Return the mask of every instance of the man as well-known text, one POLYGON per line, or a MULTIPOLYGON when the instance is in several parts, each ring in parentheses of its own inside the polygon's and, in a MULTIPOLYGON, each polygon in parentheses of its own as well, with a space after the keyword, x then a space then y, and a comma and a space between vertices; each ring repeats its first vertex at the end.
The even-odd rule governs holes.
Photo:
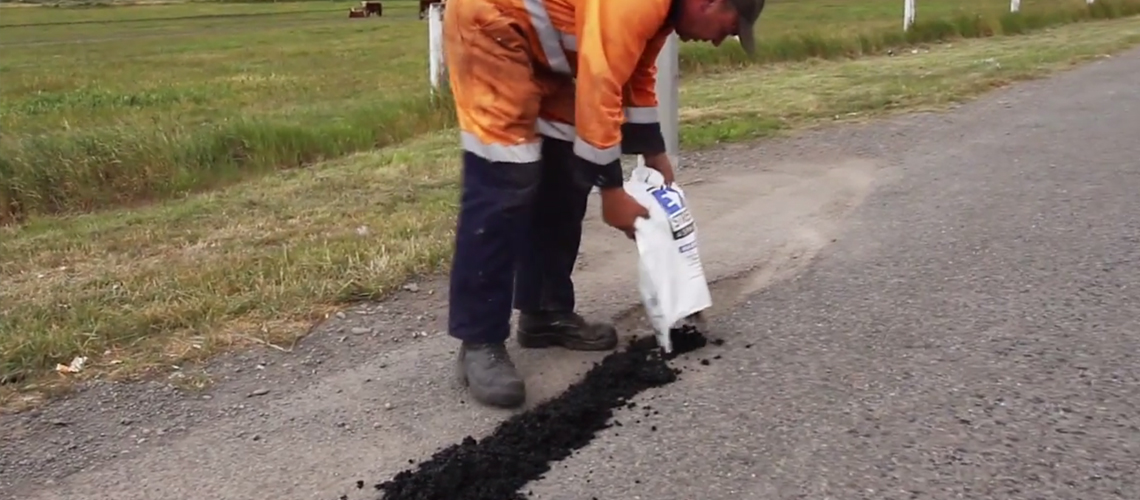
POLYGON ((746 53, 754 53, 753 26, 764 6, 764 0, 448 0, 444 20, 444 50, 464 148, 461 197, 450 286, 449 334, 462 341, 458 359, 459 375, 477 401, 497 407, 517 407, 525 401, 525 385, 505 349, 512 307, 521 311, 516 341, 525 348, 557 346, 579 350, 610 350, 617 346, 617 333, 611 324, 588 322, 576 313, 571 274, 577 257, 588 196, 593 186, 601 191, 603 221, 632 237, 635 219, 649 213, 624 191, 620 154, 639 154, 671 184, 674 175, 657 122, 654 62, 668 35, 675 30, 682 40, 702 40, 718 45, 728 36, 738 36, 746 53))

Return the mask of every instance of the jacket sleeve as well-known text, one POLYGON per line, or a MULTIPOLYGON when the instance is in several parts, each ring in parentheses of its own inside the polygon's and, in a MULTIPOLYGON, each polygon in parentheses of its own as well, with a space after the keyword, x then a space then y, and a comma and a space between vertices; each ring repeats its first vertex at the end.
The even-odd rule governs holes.
POLYGON ((658 102, 655 88, 657 71, 656 60, 670 32, 661 31, 649 41, 630 78, 623 89, 625 122, 621 127, 623 153, 648 155, 664 152, 666 147, 661 132, 657 108, 658 102))
MULTIPOLYGON (((669 3, 663 0, 616 1, 612 0, 583 0, 576 15, 576 25, 578 33, 578 53, 575 118, 577 134, 574 144, 574 153, 581 165, 594 171, 596 185, 604 187, 620 187, 622 178, 620 163, 623 143, 623 125, 626 121, 624 106, 627 85, 633 76, 638 89, 652 89, 652 76, 657 49, 651 57, 645 53, 661 30, 667 15, 669 3)), ((632 122, 624 127, 633 130, 632 122)))

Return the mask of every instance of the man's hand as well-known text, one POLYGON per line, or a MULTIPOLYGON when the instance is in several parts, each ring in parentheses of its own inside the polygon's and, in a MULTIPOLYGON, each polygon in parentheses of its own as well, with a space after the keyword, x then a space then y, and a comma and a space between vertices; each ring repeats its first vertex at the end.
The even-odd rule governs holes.
POLYGON ((634 239, 634 223, 638 217, 648 218, 649 214, 647 209, 633 198, 622 187, 615 187, 601 190, 603 220, 609 225, 624 232, 630 239, 634 239))
POLYGON ((662 152, 657 154, 644 156, 645 165, 661 173, 664 178, 664 182, 666 186, 674 184, 674 174, 673 167, 666 153, 662 152))

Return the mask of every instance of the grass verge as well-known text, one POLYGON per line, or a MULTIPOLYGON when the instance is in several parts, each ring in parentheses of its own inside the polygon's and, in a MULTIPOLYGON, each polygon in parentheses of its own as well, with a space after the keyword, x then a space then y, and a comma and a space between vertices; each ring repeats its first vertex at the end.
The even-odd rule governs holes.
MULTIPOLYGON (((1046 28, 1088 20, 1121 18, 1140 14, 1140 3, 1132 0, 1100 0, 1090 5, 1083 0, 1071 1, 1049 1, 1022 2, 1019 13, 1009 13, 1009 2, 965 2, 951 9, 944 5, 919 2, 918 9, 922 12, 910 30, 902 31, 898 25, 898 6, 892 3, 894 18, 889 26, 870 23, 853 29, 828 26, 829 30, 821 30, 805 23, 803 29, 785 32, 759 40, 756 58, 747 61, 738 45, 730 44, 721 48, 695 44, 687 47, 680 62, 683 70, 702 72, 717 71, 746 65, 798 61, 815 58, 839 59, 881 54, 896 49, 921 44, 965 38, 979 38, 1020 35, 1046 28)), ((868 14, 877 20, 881 15, 868 14)), ((758 32, 765 30, 762 24, 758 32)))
MULTIPOLYGON (((305 332, 310 322, 351 301, 380 298, 410 276, 447 269, 456 201, 458 151, 453 131, 428 134, 399 146, 337 160, 320 166, 284 171, 222 189, 134 210, 117 210, 66 218, 40 217, 21 227, 0 227, 0 378, 0 407, 27 404, 76 377, 55 375, 52 368, 79 355, 91 357, 85 372, 77 377, 135 375, 203 358, 224 349, 254 343, 288 344, 305 332)), ((813 61, 752 68, 738 73, 705 76, 683 84, 683 141, 687 148, 796 129, 838 119, 859 119, 915 109, 936 109, 1017 80, 1040 77, 1078 62, 1140 44, 1140 18, 1067 26, 1024 37, 964 41, 889 57, 837 62, 813 61)))
MULTIPOLYGON (((453 113, 430 105, 422 85, 425 68, 423 23, 413 19, 412 2, 396 3, 389 18, 351 24, 331 17, 338 3, 303 2, 283 5, 192 6, 198 16, 153 20, 141 14, 127 23, 127 13, 160 11, 168 6, 96 9, 99 22, 84 24, 54 22, 29 8, 30 24, 5 16, 5 44, 19 45, 20 51, 3 50, 0 69, 12 75, 0 101, 0 128, 19 131, 0 137, 0 224, 19 222, 34 214, 77 213, 176 197, 356 152, 396 144, 426 131, 452 127, 453 113), (107 66, 115 67, 115 77, 108 76, 107 66)), ((924 42, 1020 33, 1082 20, 1140 14, 1140 0, 1100 0, 1088 7, 1083 0, 1026 1, 1019 14, 1009 14, 1006 0, 933 0, 922 3, 919 21, 910 32, 901 32, 897 0, 772 1, 759 26, 760 63, 861 57, 924 42)), ((728 43, 719 48, 688 44, 681 50, 686 80, 744 64, 738 44, 728 43)))

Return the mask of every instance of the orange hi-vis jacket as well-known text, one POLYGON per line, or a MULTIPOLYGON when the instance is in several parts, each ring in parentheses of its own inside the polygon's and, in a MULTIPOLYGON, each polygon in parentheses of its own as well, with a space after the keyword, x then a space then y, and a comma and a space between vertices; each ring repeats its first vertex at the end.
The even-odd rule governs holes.
POLYGON ((647 154, 665 151, 658 121, 655 85, 657 56, 672 30, 670 15, 675 0, 448 0, 444 23, 446 58, 459 112, 465 148, 492 161, 524 162, 538 160, 537 137, 520 131, 529 126, 548 136, 574 141, 574 154, 598 167, 617 165, 621 154, 647 154), (568 96, 553 95, 559 92, 571 94, 573 113, 562 120, 551 120, 546 108, 555 107, 568 96), (565 80, 564 84, 543 84, 545 73, 565 80), (540 103, 537 110, 529 110, 531 100, 540 103), (515 110, 491 109, 497 107, 519 107, 515 110), (528 95, 527 89, 533 89, 541 95, 528 95), (503 134, 504 127, 515 131, 503 134), (525 82, 528 77, 537 84, 525 82))

